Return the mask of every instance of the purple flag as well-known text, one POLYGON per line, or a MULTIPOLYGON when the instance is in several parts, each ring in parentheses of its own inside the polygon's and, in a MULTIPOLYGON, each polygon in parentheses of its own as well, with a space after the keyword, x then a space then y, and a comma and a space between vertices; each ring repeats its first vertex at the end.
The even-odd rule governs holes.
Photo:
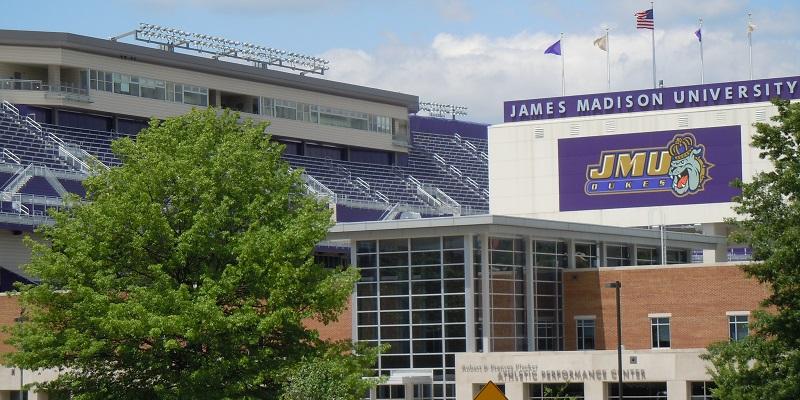
POLYGON ((698 41, 702 42, 702 34, 701 29, 703 28, 699 28, 698 30, 694 32, 695 35, 698 39, 698 41))
POLYGON ((558 40, 550 46, 545 50, 544 54, 548 54, 561 55, 561 40, 558 40))

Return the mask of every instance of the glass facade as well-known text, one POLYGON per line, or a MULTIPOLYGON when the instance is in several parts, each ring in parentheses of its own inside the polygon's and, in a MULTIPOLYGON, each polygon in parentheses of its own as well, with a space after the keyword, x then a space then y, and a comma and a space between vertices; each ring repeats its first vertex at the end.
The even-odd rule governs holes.
POLYGON ((90 88, 94 90, 110 92, 138 97, 182 103, 191 105, 208 106, 208 88, 177 83, 131 75, 97 70, 90 70, 89 75, 90 88))
POLYGON ((454 398, 455 364, 455 353, 466 351, 464 238, 460 236, 450 237, 435 237, 357 242, 356 249, 357 264, 363 276, 357 286, 357 339, 375 344, 387 344, 392 347, 378 360, 378 373, 387 374, 393 369, 414 368, 432 368, 434 382, 430 399, 454 398))
POLYGON ((617 245, 607 244, 606 247, 606 266, 611 267, 623 266, 627 266, 632 265, 630 261, 631 260, 629 246, 625 245, 617 245))
POLYGON ((407 134, 408 128, 406 120, 400 120, 385 116, 376 115, 360 112, 292 101, 265 97, 260 97, 261 108, 260 113, 262 115, 291 120, 295 120, 323 125, 388 134, 407 134))
MULTIPOLYGON (((413 389, 425 398, 450 400, 455 398, 455 354, 468 351, 486 352, 555 351, 564 350, 563 289, 562 272, 572 263, 579 268, 595 268, 601 258, 601 248, 609 249, 606 256, 622 265, 629 265, 632 245, 606 245, 590 242, 571 242, 557 239, 491 236, 487 234, 469 234, 465 236, 439 236, 390 239, 360 240, 354 243, 355 263, 362 273, 356 288, 356 340, 376 345, 385 344, 391 348, 380 356, 376 367, 378 374, 389 375, 392 370, 413 369, 428 369, 432 371, 433 384, 413 389), (570 246, 574 246, 574 260, 570 261, 570 246)), ((591 350, 596 348, 596 320, 590 315, 576 318, 577 350, 591 350)), ((670 348, 670 320, 668 316, 652 315, 653 348, 670 348)), ((531 387, 530 399, 545 398, 545 390, 550 391, 562 387, 545 384, 531 387)), ((378 399, 402 395, 403 389, 384 384, 378 391, 378 399)), ((583 385, 568 385, 570 395, 583 398, 583 385)), ((639 389, 648 392, 648 384, 639 389)))
POLYGON ((563 290, 561 269, 568 267, 567 246, 565 241, 543 240, 532 240, 533 268, 532 291, 534 303, 533 308, 533 314, 535 330, 534 335, 535 351, 563 350, 563 324, 561 311, 563 306, 562 295, 563 290))

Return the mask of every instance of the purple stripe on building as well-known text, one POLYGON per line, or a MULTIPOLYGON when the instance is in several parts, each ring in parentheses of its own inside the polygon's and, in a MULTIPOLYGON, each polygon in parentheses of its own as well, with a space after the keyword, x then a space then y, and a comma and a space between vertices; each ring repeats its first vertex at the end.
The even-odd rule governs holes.
POLYGON ((457 133, 463 137, 470 138, 474 138, 487 140, 487 131, 488 125, 486 124, 449 119, 411 115, 409 118, 410 132, 420 132, 450 135, 457 133))
POLYGON ((560 211, 568 211, 728 202, 741 191, 730 186, 731 182, 742 177, 741 140, 741 126, 731 126, 574 138, 558 139, 560 211))
POLYGON ((765 102, 774 98, 791 99, 800 99, 799 76, 789 77, 663 88, 536 99, 508 101, 504 102, 504 122, 512 122, 626 113, 632 112, 653 111, 724 105, 765 102))

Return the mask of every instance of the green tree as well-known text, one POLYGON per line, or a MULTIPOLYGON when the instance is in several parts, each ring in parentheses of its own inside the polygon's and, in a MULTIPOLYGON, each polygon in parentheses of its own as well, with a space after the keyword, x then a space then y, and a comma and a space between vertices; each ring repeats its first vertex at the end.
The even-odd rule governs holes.
POLYGON ((314 262, 313 247, 325 237, 331 222, 327 206, 306 195, 298 171, 291 172, 280 158, 282 147, 264 135, 265 124, 240 123, 237 114, 209 109, 162 121, 154 121, 133 141, 125 138, 112 144, 123 165, 86 179, 87 201, 55 216, 55 225, 41 229, 48 244, 30 242, 34 255, 26 270, 41 279, 40 285, 20 287, 26 322, 13 327, 9 342, 19 350, 6 358, 13 365, 29 369, 58 368, 62 372, 56 380, 42 385, 45 389, 71 392, 77 399, 278 399, 290 384, 290 374, 307 361, 323 357, 333 373, 349 376, 374 362, 374 353, 355 354, 346 342, 332 343, 320 339, 317 331, 305 328, 303 320, 333 321, 344 309, 358 274, 354 269, 326 270, 314 262))
POLYGON ((800 104, 776 99, 778 115, 772 118, 775 124, 756 123, 757 132, 753 137, 753 146, 761 150, 760 157, 771 162, 774 169, 757 174, 750 183, 736 183, 743 191, 734 208, 740 217, 733 222, 735 229, 730 238, 735 242, 747 244, 752 247, 755 263, 743 267, 747 274, 770 288, 772 294, 762 303, 770 312, 756 312, 749 336, 744 341, 720 343, 710 346, 707 358, 713 365, 712 374, 717 386, 714 395, 723 400, 800 399, 800 104))

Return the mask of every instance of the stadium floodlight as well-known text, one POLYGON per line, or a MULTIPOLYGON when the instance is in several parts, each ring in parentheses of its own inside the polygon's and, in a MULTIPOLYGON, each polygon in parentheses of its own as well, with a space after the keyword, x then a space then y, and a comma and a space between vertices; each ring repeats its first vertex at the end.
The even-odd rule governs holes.
POLYGON ((467 107, 449 104, 445 104, 434 102, 419 102, 419 110, 426 111, 430 114, 430 116, 443 118, 449 115, 454 119, 457 115, 466 116, 467 114, 467 107))
MULTIPOLYGON (((139 28, 129 33, 135 33, 135 40, 157 44, 162 48, 172 51, 177 48, 209 54, 215 59, 226 57, 248 61, 259 67, 266 68, 273 66, 299 71, 303 74, 309 73, 324 74, 329 68, 329 61, 319 58, 256 45, 246 42, 242 42, 203 34, 187 32, 179 29, 170 28, 148 23, 140 23, 139 28)), ((121 35, 111 39, 115 40, 125 36, 121 35)))

